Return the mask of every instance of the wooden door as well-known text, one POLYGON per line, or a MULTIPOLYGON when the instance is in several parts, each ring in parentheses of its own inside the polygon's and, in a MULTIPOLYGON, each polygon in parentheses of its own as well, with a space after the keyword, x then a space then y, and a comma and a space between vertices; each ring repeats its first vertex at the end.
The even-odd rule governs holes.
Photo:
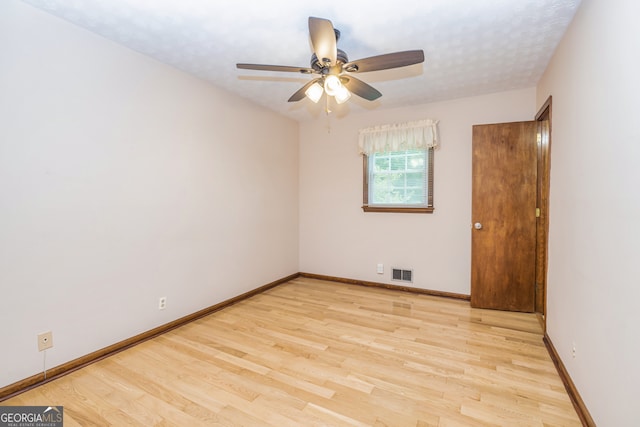
POLYGON ((472 201, 472 252, 471 303, 472 307, 531 312, 535 309, 536 209, 537 163, 537 123, 533 121, 473 126, 472 201))

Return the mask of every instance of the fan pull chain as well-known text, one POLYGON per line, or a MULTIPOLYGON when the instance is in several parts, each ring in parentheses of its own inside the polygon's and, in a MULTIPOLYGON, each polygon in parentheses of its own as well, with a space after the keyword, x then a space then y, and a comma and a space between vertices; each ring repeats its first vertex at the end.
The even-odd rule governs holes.
POLYGON ((331 111, 329 107, 329 95, 327 95, 325 96, 326 102, 326 108, 325 108, 327 123, 327 134, 329 134, 331 133, 331 129, 330 116, 331 111))

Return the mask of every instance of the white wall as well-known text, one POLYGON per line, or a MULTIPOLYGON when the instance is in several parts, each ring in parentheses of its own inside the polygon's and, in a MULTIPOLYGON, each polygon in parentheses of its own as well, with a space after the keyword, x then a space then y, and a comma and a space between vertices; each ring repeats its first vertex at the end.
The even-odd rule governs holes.
POLYGON ((300 270, 304 272, 384 283, 405 284, 390 281, 390 266, 414 269, 414 287, 469 295, 470 289, 471 157, 472 125, 534 119, 535 113, 535 88, 382 111, 373 111, 360 115, 329 115, 330 132, 325 118, 300 124, 300 270), (438 119, 442 146, 435 151, 434 202, 435 212, 431 214, 363 213, 362 208, 362 159, 357 150, 358 130, 369 126, 418 120, 426 118, 438 119), (376 274, 376 263, 385 264, 385 275, 376 274))
POLYGON ((537 90, 537 102, 540 106, 549 95, 553 95, 548 293, 548 333, 597 424, 603 426, 638 426, 640 422, 637 400, 640 381, 640 334, 637 329, 640 324, 640 264, 637 258, 640 253, 640 130, 638 117, 640 111, 640 30, 637 19, 640 14, 640 4, 635 0, 584 0, 575 18, 554 56, 537 90), (576 359, 571 354, 573 342, 576 348, 576 359))
POLYGON ((0 388, 42 371, 43 355, 36 349, 36 333, 53 330, 54 348, 47 352, 47 366, 55 366, 298 271, 298 124, 259 107, 15 0, 0 1, 0 295, 0 388), (164 312, 157 309, 158 297, 168 296, 168 307, 164 312))

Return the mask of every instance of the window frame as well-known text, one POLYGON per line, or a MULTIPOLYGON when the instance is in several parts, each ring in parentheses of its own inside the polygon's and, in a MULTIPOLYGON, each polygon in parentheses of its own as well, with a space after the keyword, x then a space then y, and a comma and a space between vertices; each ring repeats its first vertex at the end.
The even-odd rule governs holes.
POLYGON ((434 212, 433 196, 434 158, 434 147, 426 147, 427 163, 427 175, 426 179, 427 189, 427 204, 424 206, 413 206, 391 205, 387 206, 381 205, 369 205, 369 156, 363 153, 363 204, 362 208, 364 212, 376 212, 399 213, 415 213, 430 214, 434 212))

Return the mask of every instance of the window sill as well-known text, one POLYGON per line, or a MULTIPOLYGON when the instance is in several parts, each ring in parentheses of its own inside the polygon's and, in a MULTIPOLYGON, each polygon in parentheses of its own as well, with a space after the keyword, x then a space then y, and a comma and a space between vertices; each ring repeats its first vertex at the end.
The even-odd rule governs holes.
POLYGON ((375 212, 398 213, 411 213, 430 214, 434 212, 434 207, 401 207, 397 206, 391 207, 377 206, 373 206, 363 205, 362 208, 364 212, 375 212))

